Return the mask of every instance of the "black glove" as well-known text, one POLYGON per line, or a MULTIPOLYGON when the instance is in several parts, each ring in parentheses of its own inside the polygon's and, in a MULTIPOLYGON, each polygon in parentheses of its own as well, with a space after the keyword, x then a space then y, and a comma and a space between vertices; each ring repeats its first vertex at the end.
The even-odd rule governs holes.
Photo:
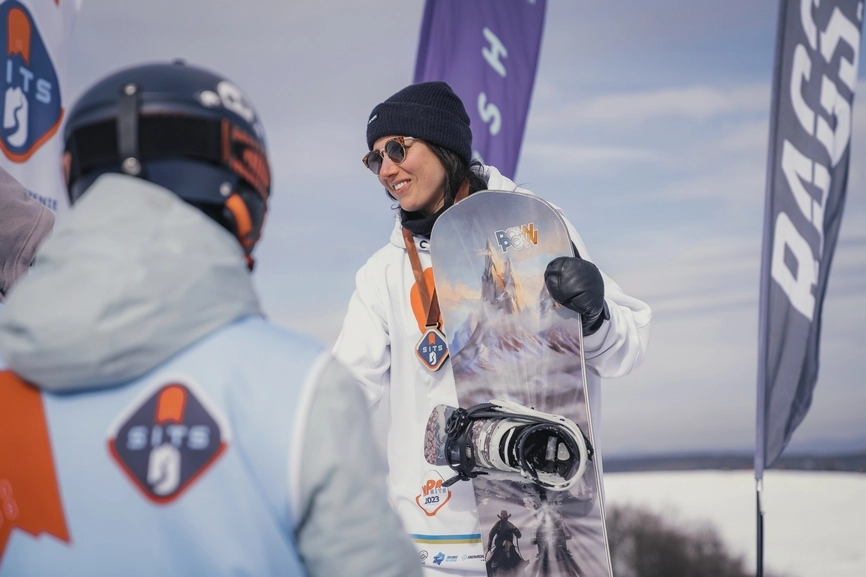
POLYGON ((577 257, 557 257, 548 264, 544 275, 546 287, 555 301, 568 308, 581 314, 583 330, 585 337, 594 333, 602 326, 603 321, 609 319, 609 314, 604 298, 604 285, 602 276, 598 268, 592 262, 577 257))

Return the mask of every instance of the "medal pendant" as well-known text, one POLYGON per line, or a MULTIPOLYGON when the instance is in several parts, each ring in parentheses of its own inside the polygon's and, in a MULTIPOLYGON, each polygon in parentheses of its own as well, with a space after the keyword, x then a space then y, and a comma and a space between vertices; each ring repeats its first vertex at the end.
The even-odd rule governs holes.
POLYGON ((415 352, 420 361, 423 366, 432 372, 436 371, 443 365, 449 354, 448 347, 445 337, 437 328, 430 326, 426 331, 418 343, 415 352))

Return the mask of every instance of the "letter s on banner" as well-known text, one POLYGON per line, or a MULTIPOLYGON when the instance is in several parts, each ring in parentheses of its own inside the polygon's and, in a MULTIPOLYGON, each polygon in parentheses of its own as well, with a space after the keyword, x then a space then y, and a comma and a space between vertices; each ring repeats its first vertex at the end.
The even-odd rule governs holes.
POLYGON ((413 83, 438 80, 447 82, 464 103, 473 135, 472 145, 474 157, 496 167, 505 176, 514 178, 523 137, 538 61, 547 0, 426 0, 421 25, 413 83))

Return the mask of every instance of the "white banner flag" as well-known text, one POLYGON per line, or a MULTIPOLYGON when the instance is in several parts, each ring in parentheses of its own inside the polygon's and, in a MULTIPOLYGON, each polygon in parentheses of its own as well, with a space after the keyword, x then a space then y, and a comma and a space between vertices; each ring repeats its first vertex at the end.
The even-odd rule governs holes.
POLYGON ((66 87, 70 38, 82 0, 7 0, 0 3, 0 53, 3 57, 0 67, 0 145, 2 166, 24 186, 32 196, 59 215, 65 212, 68 205, 61 162, 63 145, 61 127, 69 105, 66 87))

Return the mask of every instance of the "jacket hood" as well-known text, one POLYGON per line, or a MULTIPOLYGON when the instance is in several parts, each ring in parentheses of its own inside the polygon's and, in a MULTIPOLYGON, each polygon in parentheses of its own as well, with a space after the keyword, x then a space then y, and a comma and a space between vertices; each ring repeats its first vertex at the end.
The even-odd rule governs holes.
POLYGON ((31 264, 41 241, 51 232, 55 220, 54 215, 50 210, 28 195, 26 189, 6 171, 0 167, 0 215, 2 222, 0 229, 0 303, 14 282, 27 271, 31 264))
POLYGON ((181 349, 227 323, 249 314, 261 314, 240 244, 226 230, 168 190, 147 181, 123 175, 109 174, 100 177, 69 213, 68 217, 41 249, 36 267, 11 290, 0 318, 0 354, 15 373, 37 386, 54 392, 87 389, 119 384, 143 375, 181 349))
MULTIPOLYGON (((487 183, 488 190, 499 190, 520 192, 532 195, 531 191, 519 187, 511 180, 503 175, 494 166, 482 166, 478 171, 487 183)), ((395 225, 390 236, 390 242, 396 246, 402 248, 406 247, 402 234, 402 224, 399 210, 395 210, 395 225)), ((416 245, 419 250, 429 251, 428 244, 420 239, 416 238, 416 245)))

